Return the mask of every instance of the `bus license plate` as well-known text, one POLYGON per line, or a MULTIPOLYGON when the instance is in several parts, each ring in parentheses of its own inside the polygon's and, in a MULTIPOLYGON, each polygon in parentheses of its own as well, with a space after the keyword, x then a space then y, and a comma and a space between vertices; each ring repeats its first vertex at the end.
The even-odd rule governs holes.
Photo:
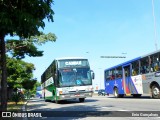
POLYGON ((75 94, 75 96, 80 96, 80 94, 75 94))

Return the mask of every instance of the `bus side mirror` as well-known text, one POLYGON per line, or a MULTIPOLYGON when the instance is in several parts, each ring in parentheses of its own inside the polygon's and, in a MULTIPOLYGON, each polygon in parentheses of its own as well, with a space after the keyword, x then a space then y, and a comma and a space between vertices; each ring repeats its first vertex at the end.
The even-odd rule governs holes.
POLYGON ((55 76, 56 81, 57 80, 59 75, 59 71, 56 71, 55 76))
POLYGON ((91 69, 91 78, 94 79, 95 78, 95 74, 91 69))
POLYGON ((57 70, 55 74, 54 84, 57 86, 59 83, 58 84, 59 80, 58 82, 59 74, 60 74, 58 70, 57 70))

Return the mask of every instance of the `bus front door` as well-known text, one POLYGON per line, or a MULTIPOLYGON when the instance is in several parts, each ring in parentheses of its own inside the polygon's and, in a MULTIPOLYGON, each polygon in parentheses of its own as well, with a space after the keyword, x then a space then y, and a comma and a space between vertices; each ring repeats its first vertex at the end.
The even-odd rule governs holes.
POLYGON ((131 80, 132 82, 131 77, 131 65, 129 64, 130 65, 123 66, 123 83, 124 93, 127 95, 125 96, 131 95, 132 91, 131 80))

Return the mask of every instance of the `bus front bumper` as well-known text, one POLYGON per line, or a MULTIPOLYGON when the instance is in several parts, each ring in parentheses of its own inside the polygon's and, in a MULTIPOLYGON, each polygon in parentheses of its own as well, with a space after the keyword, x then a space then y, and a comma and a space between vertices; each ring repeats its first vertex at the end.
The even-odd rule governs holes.
POLYGON ((94 92, 89 92, 87 93, 74 93, 70 94, 72 93, 66 94, 62 94, 58 96, 59 98, 59 100, 65 100, 70 99, 81 98, 92 97, 93 93, 94 92))

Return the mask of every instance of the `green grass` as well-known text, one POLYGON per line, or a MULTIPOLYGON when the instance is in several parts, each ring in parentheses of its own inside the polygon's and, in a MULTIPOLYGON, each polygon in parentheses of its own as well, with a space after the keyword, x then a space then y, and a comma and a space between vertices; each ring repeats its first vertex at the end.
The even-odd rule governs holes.
MULTIPOLYGON (((15 102, 11 101, 10 100, 7 104, 7 111, 21 112, 22 111, 22 107, 25 103, 27 101, 22 101, 17 103, 17 106, 15 102)), ((14 117, 16 118, 10 117, 4 119, 5 120, 22 120, 22 118, 18 118, 14 117)), ((1 119, 0 118, 0 120, 1 120, 1 119)), ((3 120, 3 119, 2 119, 2 120, 3 120)))
POLYGON ((8 102, 7 105, 7 111, 22 111, 22 107, 25 103, 25 101, 20 101, 22 102, 18 102, 16 106, 16 103, 14 102, 8 102))

